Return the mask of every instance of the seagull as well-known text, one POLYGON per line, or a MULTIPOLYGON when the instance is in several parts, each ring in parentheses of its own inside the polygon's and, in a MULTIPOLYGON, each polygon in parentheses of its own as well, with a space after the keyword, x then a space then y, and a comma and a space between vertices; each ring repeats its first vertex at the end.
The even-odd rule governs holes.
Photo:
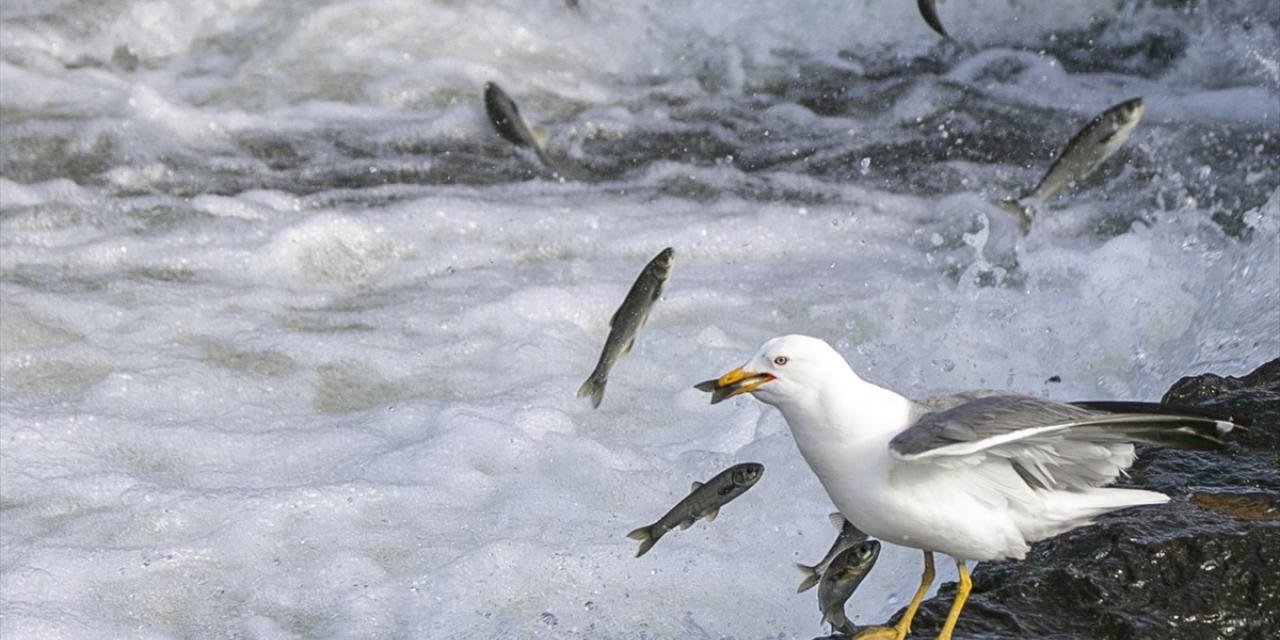
POLYGON ((695 387, 712 393, 711 404, 746 393, 781 410, 800 452, 841 514, 861 530, 882 541, 923 550, 924 566, 920 584, 901 619, 892 627, 871 627, 855 637, 905 639, 912 619, 934 578, 934 552, 946 554, 956 562, 960 585, 937 640, 949 640, 972 585, 965 562, 1024 557, 1032 543, 1088 524, 1099 515, 1119 509, 1168 502, 1167 495, 1147 490, 1104 487, 1125 472, 1135 459, 1134 441, 1218 451, 1227 447, 1220 437, 1239 425, 1189 408, 1138 402, 1095 402, 1063 403, 1009 392, 973 391, 915 401, 859 378, 840 354, 821 339, 790 334, 767 341, 745 365, 695 387))

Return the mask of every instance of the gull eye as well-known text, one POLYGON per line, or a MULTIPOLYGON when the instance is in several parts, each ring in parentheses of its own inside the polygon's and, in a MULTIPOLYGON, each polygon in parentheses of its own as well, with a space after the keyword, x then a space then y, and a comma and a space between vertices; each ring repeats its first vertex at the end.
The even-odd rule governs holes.
POLYGON ((773 359, 773 363, 777 366, 785 366, 789 362, 789 358, 785 356, 778 356, 773 359))

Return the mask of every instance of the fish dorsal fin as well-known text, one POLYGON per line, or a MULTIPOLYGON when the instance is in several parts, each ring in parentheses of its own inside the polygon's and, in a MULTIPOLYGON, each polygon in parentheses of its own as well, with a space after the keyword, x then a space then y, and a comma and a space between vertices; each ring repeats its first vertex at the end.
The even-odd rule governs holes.
POLYGON ((837 512, 832 512, 828 517, 832 525, 839 531, 843 530, 845 519, 841 513, 837 512))
POLYGON ((705 485, 704 484, 704 483, 698 481, 694 481, 691 486, 691 492, 696 490, 705 485))
POLYGON ((715 520, 718 515, 719 511, 719 507, 717 506, 711 508, 704 512, 703 517, 709 522, 715 520))

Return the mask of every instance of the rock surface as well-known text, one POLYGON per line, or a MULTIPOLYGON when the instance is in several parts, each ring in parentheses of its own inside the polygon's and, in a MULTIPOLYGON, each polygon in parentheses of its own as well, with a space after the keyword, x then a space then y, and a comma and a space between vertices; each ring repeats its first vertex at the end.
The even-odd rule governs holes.
MULTIPOLYGON (((1164 402, 1217 410, 1251 425, 1247 432, 1231 434, 1228 452, 1201 452, 1144 446, 1126 484, 1159 490, 1174 498, 1169 504, 1111 514, 1088 526, 1036 544, 1025 560, 983 563, 975 568, 973 590, 956 629, 954 639, 1008 640, 1034 638, 1061 640, 1280 639, 1280 357, 1239 378, 1208 374, 1180 379, 1163 398, 1164 402)), ((923 605, 913 624, 911 638, 932 638, 938 633, 955 591, 951 583, 923 605)))

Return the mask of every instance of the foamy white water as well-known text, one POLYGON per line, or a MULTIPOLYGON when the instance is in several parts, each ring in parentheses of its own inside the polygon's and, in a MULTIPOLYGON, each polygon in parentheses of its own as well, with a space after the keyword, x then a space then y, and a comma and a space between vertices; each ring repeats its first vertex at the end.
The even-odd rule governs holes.
MULTIPOLYGON (((691 385, 740 364, 764 339, 787 332, 817 335, 837 346, 866 378, 912 395, 999 386, 1061 399, 1155 398, 1182 374, 1243 372, 1280 353, 1280 20, 1268 3, 950 2, 938 8, 949 30, 973 51, 942 45, 907 2, 589 2, 576 13, 560 2, 157 2, 0 2, 0 638, 805 638, 823 633, 813 591, 797 595, 795 562, 816 562, 832 541, 828 499, 799 456, 778 413, 746 397, 712 407, 691 385), (1031 186, 1069 135, 1102 108, 1141 94, 1148 112, 1129 144, 1086 184, 1051 201, 1026 238, 990 200, 1031 186), (599 411, 573 394, 596 362, 611 314, 646 261, 667 245, 678 252, 672 279, 632 352, 616 365, 599 411), (669 534, 643 559, 625 532, 656 519, 699 481, 741 460, 765 463, 763 480, 711 522, 669 534), (550 152, 589 179, 557 181, 492 134, 479 98, 487 80, 499 82, 548 133, 550 152)), ((919 553, 889 547, 848 608, 857 623, 881 622, 911 595, 919 553)))

